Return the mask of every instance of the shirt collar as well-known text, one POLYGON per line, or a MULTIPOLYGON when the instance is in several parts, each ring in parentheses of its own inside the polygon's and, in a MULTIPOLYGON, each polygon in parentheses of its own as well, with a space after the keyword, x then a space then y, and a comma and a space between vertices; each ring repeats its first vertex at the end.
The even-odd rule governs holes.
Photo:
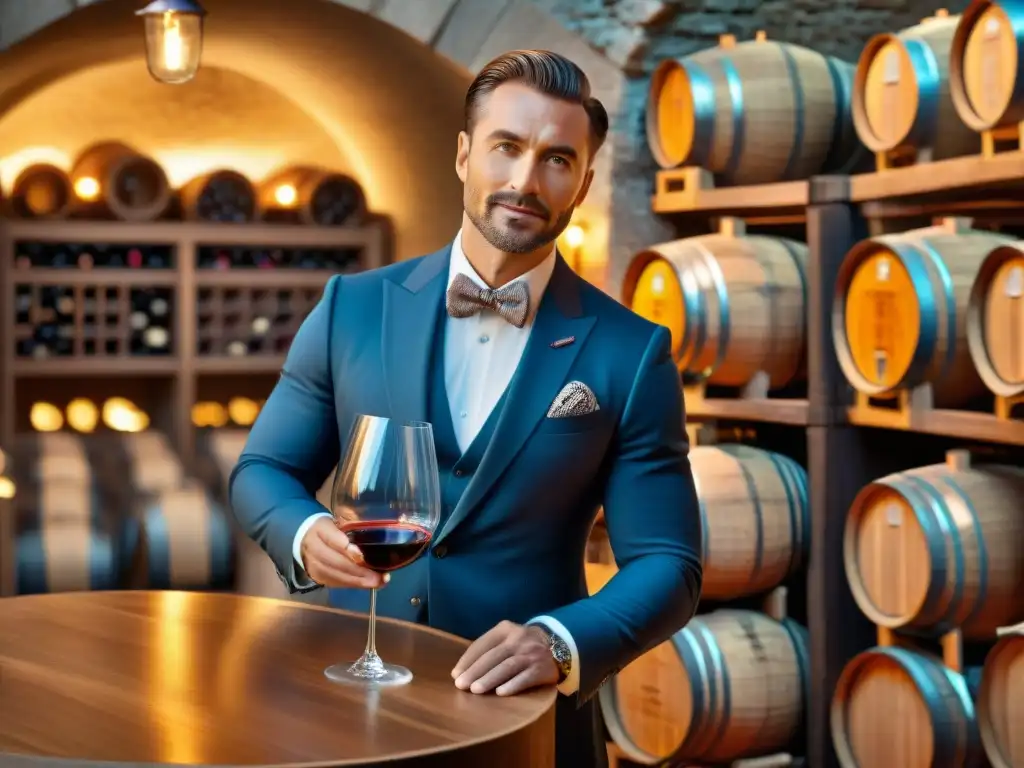
MULTIPOLYGON (((528 323, 532 322, 544 293, 550 281, 556 262, 556 248, 553 243, 549 255, 533 269, 509 282, 506 286, 519 280, 526 282, 530 299, 529 313, 527 319, 528 323)), ((489 287, 472 266, 465 254, 462 245, 462 230, 460 229, 455 238, 452 246, 448 278, 449 287, 456 275, 461 273, 468 277, 481 288, 489 287)))

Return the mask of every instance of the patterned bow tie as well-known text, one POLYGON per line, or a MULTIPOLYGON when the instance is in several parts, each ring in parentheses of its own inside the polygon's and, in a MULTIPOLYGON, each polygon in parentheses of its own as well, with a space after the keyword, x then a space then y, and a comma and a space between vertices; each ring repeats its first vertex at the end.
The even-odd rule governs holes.
POLYGON ((499 289, 482 288, 464 274, 458 273, 447 290, 446 306, 449 316, 456 318, 468 317, 478 313, 482 308, 488 308, 494 311, 507 321, 518 328, 522 328, 525 324, 529 308, 529 292, 525 281, 518 280, 499 289))

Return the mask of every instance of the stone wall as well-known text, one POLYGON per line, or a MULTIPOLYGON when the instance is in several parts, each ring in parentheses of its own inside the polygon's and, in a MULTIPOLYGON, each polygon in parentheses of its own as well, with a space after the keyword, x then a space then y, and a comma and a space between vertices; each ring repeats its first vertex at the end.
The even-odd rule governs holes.
POLYGON ((647 151, 643 120, 648 76, 661 59, 683 56, 717 44, 718 36, 731 33, 739 41, 752 39, 758 30, 765 30, 769 38, 795 43, 856 63, 864 43, 875 34, 895 31, 913 25, 943 6, 952 14, 962 12, 968 0, 958 0, 946 6, 922 0, 534 0, 626 73, 624 93, 616 114, 615 135, 610 147, 613 154, 612 219, 607 290, 615 295, 633 251, 674 234, 671 226, 649 212, 656 166, 647 151))

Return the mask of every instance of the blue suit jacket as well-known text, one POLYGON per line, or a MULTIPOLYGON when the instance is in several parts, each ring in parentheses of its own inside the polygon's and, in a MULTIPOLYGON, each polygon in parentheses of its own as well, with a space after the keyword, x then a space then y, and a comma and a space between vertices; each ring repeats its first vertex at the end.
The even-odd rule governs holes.
MULTIPOLYGON (((473 640, 503 619, 523 622, 542 613, 558 619, 573 636, 580 655, 580 688, 575 700, 562 703, 558 718, 559 755, 584 756, 563 741, 600 743, 593 717, 562 715, 564 704, 584 705, 609 676, 683 627, 696 609, 701 585, 701 533, 699 512, 689 463, 680 380, 670 354, 668 330, 646 321, 577 276, 559 257, 491 441, 473 479, 431 546, 446 545, 446 558, 423 558, 410 568, 429 568, 429 625, 473 640), (598 508, 602 506, 619 573, 596 595, 588 598, 583 572, 586 542, 598 508), (558 392, 571 380, 581 380, 594 391, 601 409, 580 417, 553 419, 545 416, 558 392), (571 337, 575 342, 554 348, 551 342, 571 337), (565 733, 570 726, 587 733, 565 733)), ((336 464, 355 414, 389 415, 399 420, 426 420, 431 350, 447 282, 450 245, 433 254, 350 276, 335 276, 294 339, 280 379, 257 420, 229 483, 233 509, 244 530, 270 555, 288 587, 299 590, 305 574, 297 574, 291 546, 298 527, 310 514, 324 511, 313 497, 336 464)), ((410 602, 402 581, 417 574, 398 571, 378 599, 380 613, 403 618, 410 602)), ((359 604, 343 596, 331 602, 353 608, 364 604, 365 592, 357 592, 359 604)))

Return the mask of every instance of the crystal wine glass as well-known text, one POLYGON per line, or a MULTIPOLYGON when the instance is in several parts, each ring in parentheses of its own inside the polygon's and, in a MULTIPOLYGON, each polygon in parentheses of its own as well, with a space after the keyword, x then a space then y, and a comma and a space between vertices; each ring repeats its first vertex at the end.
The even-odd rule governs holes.
MULTIPOLYGON (((333 486, 331 510, 339 527, 360 550, 366 567, 384 573, 409 565, 427 549, 439 521, 441 504, 439 478, 432 426, 425 422, 399 422, 383 417, 358 415, 352 428, 346 452, 338 468, 333 486)), ((405 667, 384 662, 377 653, 375 639, 377 590, 372 589, 370 601, 368 640, 363 655, 354 662, 335 664, 325 669, 325 675, 334 682, 358 685, 401 685, 412 681, 412 672, 405 667)))

